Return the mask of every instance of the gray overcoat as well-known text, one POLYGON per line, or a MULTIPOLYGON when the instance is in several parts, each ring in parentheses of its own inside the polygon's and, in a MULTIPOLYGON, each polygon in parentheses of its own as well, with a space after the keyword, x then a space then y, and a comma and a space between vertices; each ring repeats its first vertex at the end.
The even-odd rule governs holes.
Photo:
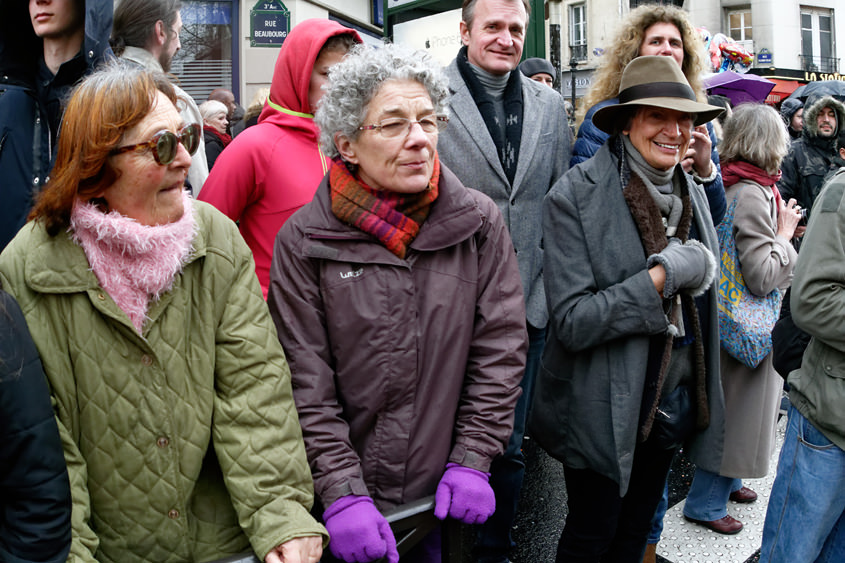
POLYGON ((546 194, 567 169, 571 153, 571 141, 562 97, 553 90, 521 75, 524 105, 522 132, 517 169, 512 188, 509 183, 495 146, 476 104, 457 67, 455 60, 446 69, 451 92, 449 125, 440 135, 438 149, 440 158, 460 179, 465 186, 479 190, 492 198, 501 211, 514 244, 526 301, 527 319, 533 327, 544 328, 548 319, 542 276, 543 266, 543 235, 541 225, 542 203, 546 194))
MULTIPOLYGON (((668 324, 661 301, 646 268, 646 257, 635 222, 624 199, 617 163, 606 142, 595 156, 571 169, 553 188, 544 201, 543 224, 545 244, 545 282, 550 314, 549 331, 529 422, 531 434, 549 453, 570 467, 591 469, 619 483, 621 496, 627 492, 636 444, 641 400, 645 382, 650 337, 667 331, 668 324)), ((721 462, 724 431, 724 401, 720 379, 716 283, 708 290, 709 304, 704 341, 710 426, 690 439, 688 451, 697 465, 717 473, 721 462)), ((703 188, 689 180, 678 165, 675 178, 688 183, 694 214, 694 223, 700 241, 717 257, 718 243, 703 188)))

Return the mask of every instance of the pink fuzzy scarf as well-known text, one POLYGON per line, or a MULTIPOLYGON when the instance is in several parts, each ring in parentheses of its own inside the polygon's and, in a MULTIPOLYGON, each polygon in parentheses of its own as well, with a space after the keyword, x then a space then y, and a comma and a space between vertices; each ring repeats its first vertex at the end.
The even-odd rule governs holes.
POLYGON ((104 213, 91 203, 75 202, 71 215, 71 227, 74 239, 83 249, 91 267, 100 284, 120 308, 127 314, 137 331, 141 334, 150 303, 171 288, 174 279, 193 252, 192 243, 196 230, 190 195, 185 192, 183 196, 184 212, 181 218, 173 223, 156 226, 145 226, 115 211, 104 213))

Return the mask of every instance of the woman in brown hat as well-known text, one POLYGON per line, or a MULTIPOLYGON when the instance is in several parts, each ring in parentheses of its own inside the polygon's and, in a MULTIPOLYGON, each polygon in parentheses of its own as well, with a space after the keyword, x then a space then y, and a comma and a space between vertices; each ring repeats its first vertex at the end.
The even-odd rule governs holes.
POLYGON ((569 511, 558 548, 557 561, 641 561, 650 525, 675 451, 685 442, 694 461, 705 467, 717 467, 721 454, 723 403, 719 371, 718 327, 714 278, 719 247, 703 189, 684 174, 680 162, 689 145, 693 128, 714 118, 723 110, 698 102, 679 66, 668 57, 645 56, 634 59, 623 71, 618 103, 604 107, 594 115, 594 123, 612 136, 593 158, 571 169, 547 195, 544 212, 546 292, 550 313, 549 335, 531 416, 532 435, 564 465, 569 511))
MULTIPOLYGON (((700 79, 707 64, 701 48, 701 38, 687 12, 678 7, 660 3, 646 3, 632 10, 619 24, 615 37, 608 45, 592 78, 591 86, 579 104, 576 122, 578 135, 574 144, 570 167, 593 156, 607 139, 607 133, 595 125, 592 120, 594 114, 603 107, 617 103, 615 97, 619 89, 622 72, 629 62, 638 56, 655 55, 666 56, 676 61, 699 101, 706 102, 706 94, 700 79)), ((720 172, 718 152, 714 149, 717 141, 713 127, 710 123, 693 131, 689 150, 681 161, 684 168, 705 191, 714 225, 720 222, 726 210, 723 181, 720 172)))

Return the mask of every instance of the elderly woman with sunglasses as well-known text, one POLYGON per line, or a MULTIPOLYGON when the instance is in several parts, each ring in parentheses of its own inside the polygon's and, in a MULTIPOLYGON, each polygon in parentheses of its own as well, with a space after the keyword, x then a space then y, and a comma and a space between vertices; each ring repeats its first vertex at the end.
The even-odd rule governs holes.
POLYGON ((546 197, 543 218, 546 294, 550 311, 550 330, 530 417, 532 436, 564 465, 569 511, 557 550, 557 562, 642 562, 649 530, 675 452, 685 442, 696 464, 718 468, 722 445, 724 406, 719 374, 719 345, 714 278, 717 267, 718 243, 703 188, 689 179, 680 165, 695 128, 720 114, 722 109, 698 102, 679 66, 667 56, 640 56, 628 64, 623 73, 617 103, 596 111, 593 123, 611 135, 597 154, 563 175, 546 197))
MULTIPOLYGON (((323 147, 335 160, 312 201, 296 213, 279 232, 274 249, 268 303, 291 365, 295 397, 318 498, 332 540, 328 546, 336 558, 349 562, 398 559, 394 537, 382 513, 397 506, 435 494, 435 516, 480 524, 493 513, 495 500, 487 478, 491 460, 503 451, 511 430, 525 356, 527 336, 521 284, 513 246, 498 207, 482 193, 466 188, 437 158, 438 133, 446 124, 447 80, 429 55, 391 44, 376 50, 359 45, 329 72, 329 86, 316 115, 323 147)), ((440 561, 436 532, 402 561, 440 561)))
POLYGON ((74 92, 67 107, 52 180, 37 200, 29 223, 0 255, 0 275, 4 287, 19 300, 48 378, 69 474, 73 499, 71 561, 208 561, 251 549, 268 563, 314 563, 320 558, 326 530, 308 514, 314 494, 292 396, 288 368, 257 281, 251 256, 235 225, 210 206, 190 200, 184 188, 191 153, 197 149, 200 127, 181 123, 174 91, 165 77, 115 63, 87 77, 74 92))

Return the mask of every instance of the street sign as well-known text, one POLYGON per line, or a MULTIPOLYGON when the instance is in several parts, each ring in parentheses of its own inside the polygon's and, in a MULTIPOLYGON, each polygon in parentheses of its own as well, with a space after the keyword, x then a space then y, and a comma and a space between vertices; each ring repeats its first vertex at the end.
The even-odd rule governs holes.
POLYGON ((255 47, 281 47, 290 30, 290 13, 281 0, 259 0, 250 11, 250 27, 251 31, 250 46, 255 47))
POLYGON ((771 52, 767 49, 763 48, 757 54, 757 64, 762 65, 768 65, 772 64, 773 57, 771 52))

